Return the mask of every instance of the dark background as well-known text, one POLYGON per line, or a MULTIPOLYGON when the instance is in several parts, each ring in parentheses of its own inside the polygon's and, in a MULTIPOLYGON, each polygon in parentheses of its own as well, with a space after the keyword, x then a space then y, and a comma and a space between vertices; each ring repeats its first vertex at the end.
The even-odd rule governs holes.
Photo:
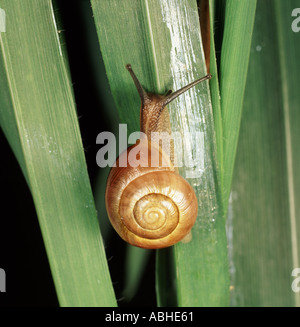
MULTIPOLYGON (((6 293, 0 293, 0 306, 58 306, 58 302, 33 202, 31 195, 19 166, 3 134, 0 130, 1 162, 2 169, 0 173, 1 193, 0 246, 0 267, 6 271, 6 293)), ((108 111, 114 111, 113 101, 101 100, 110 96, 110 91, 106 80, 105 73, 92 16, 89 0, 72 0, 70 6, 70 1, 58 1, 58 8, 63 24, 63 35, 68 54, 80 126, 91 183, 94 186, 98 170, 96 163, 96 153, 99 148, 95 142, 97 134, 104 130, 111 130, 108 111)), ((125 244, 115 233, 111 233, 111 237, 106 244, 107 258, 113 258, 108 262, 117 299, 121 299, 124 286, 124 272, 125 244)), ((119 306, 155 306, 154 266, 155 256, 154 251, 151 256, 137 294, 130 302, 119 300, 119 306)))

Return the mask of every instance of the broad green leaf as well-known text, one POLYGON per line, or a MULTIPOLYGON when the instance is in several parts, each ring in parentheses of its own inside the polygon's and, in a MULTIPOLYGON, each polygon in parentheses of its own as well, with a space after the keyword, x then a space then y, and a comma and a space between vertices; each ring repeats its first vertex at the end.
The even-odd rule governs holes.
POLYGON ((32 193, 60 305, 65 306, 112 306, 116 304, 108 270, 86 166, 77 118, 72 88, 64 50, 61 46, 54 12, 51 1, 29 0, 0 0, 0 6, 6 14, 6 32, 0 31, 0 120, 1 126, 17 158, 32 193))
MULTIPOLYGON (((198 12, 196 2, 191 0, 179 1, 174 0, 136 1, 111 1, 91 0, 101 49, 111 90, 118 110, 121 122, 128 124, 128 133, 139 130, 139 115, 140 101, 134 85, 124 65, 131 63, 136 74, 147 91, 163 94, 170 89, 175 90, 206 74, 205 62, 201 42, 198 12)), ((201 171, 200 158, 204 157, 203 174, 199 177, 188 176, 191 169, 180 169, 180 173, 191 183, 197 193, 199 205, 199 215, 192 233, 192 241, 186 244, 181 243, 174 247, 176 286, 177 290, 178 304, 182 306, 228 305, 229 293, 229 283, 225 226, 222 211, 221 193, 217 176, 217 161, 213 118, 208 83, 202 83, 176 100, 168 106, 173 131, 180 131, 184 136, 184 145, 177 149, 177 154, 183 147, 185 157, 192 156, 198 159, 196 171, 201 171), (204 136, 204 145, 196 142, 196 132, 202 132, 204 136)), ((157 288, 159 305, 169 305, 161 299, 161 294, 165 294, 166 285, 160 282, 157 288)), ((158 271, 159 275, 168 270, 159 266, 158 271)))
POLYGON ((233 182, 231 204, 228 217, 230 265, 231 265, 233 292, 232 304, 238 306, 300 306, 300 293, 294 292, 291 287, 293 281, 292 270, 299 267, 300 211, 299 203, 300 189, 299 161, 300 157, 299 144, 300 135, 299 131, 300 117, 299 105, 300 101, 299 86, 300 81, 299 70, 300 45, 299 34, 293 32, 291 26, 294 18, 291 11, 299 5, 299 1, 259 0, 257 8, 245 96, 244 107, 233 182))

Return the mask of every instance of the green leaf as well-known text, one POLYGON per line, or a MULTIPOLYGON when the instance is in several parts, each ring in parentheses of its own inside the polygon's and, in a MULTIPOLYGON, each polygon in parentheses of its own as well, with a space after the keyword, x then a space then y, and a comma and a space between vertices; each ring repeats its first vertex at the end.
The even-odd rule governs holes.
POLYGON ((146 266, 149 260, 152 250, 147 250, 132 246, 128 244, 126 248, 126 256, 125 279, 125 288, 122 293, 123 297, 128 301, 132 300, 138 289, 140 285, 141 280, 145 271, 146 266))
MULTIPOLYGON (((128 133, 139 130, 139 115, 140 101, 135 87, 125 67, 126 63, 131 63, 136 74, 147 91, 163 94, 170 89, 175 90, 207 74, 201 41, 197 3, 191 0, 179 1, 175 0, 137 1, 109 1, 91 0, 102 55, 111 89, 119 114, 121 122, 128 124, 128 133)), ((181 243, 174 247, 176 286, 179 306, 188 306, 227 305, 229 300, 229 279, 227 257, 227 247, 220 189, 218 178, 214 125, 208 83, 202 83, 180 97, 168 106, 173 131, 180 131, 184 136, 184 146, 176 149, 177 153, 184 147, 186 156, 193 156, 193 158, 205 158, 202 177, 188 177, 189 168, 180 168, 180 173, 187 178, 197 193, 199 205, 199 216, 192 232, 192 241, 186 244, 181 243), (204 146, 196 142, 196 132, 204 132, 204 146)), ((158 304, 168 305, 162 298, 168 298, 160 294, 165 294, 167 285, 157 282, 158 304)), ((161 274, 167 271, 165 267, 159 265, 158 272, 161 281, 166 280, 161 274)), ((197 170, 201 170, 201 163, 197 162, 197 170)), ((158 258, 157 263, 164 262, 158 258)))
POLYGON ((223 189, 223 184, 222 186, 224 171, 224 166, 223 159, 224 161, 223 142, 223 127, 221 107, 219 83, 217 61, 216 55, 215 40, 214 41, 215 33, 215 25, 214 27, 216 5, 214 0, 209 0, 209 11, 210 33, 210 72, 214 78, 210 81, 211 99, 213 111, 215 130, 216 136, 217 154, 219 169, 218 167, 220 182, 220 188, 223 189))
POLYGON ((300 135, 299 131, 300 117, 299 105, 300 101, 299 86, 300 81, 298 64, 300 53, 299 34, 292 32, 291 25, 294 19, 291 15, 293 9, 299 5, 298 1, 265 1, 259 0, 258 5, 253 37, 241 128, 232 191, 232 203, 229 212, 229 247, 233 285, 232 304, 239 306, 300 306, 300 294, 292 291, 291 284, 295 277, 291 275, 294 268, 299 268, 300 210, 299 198, 300 194, 300 179, 299 168, 300 152, 299 143, 300 135))
POLYGON ((169 306, 173 307, 178 306, 178 303, 176 293, 176 270, 174 256, 174 247, 168 247, 170 248, 160 249, 156 256, 156 263, 157 267, 156 272, 156 285, 157 301, 157 305, 161 307, 165 306, 169 306))
POLYGON ((65 306, 112 306, 116 304, 108 270, 86 166, 77 118, 70 78, 64 51, 61 47, 54 12, 51 1, 27 0, 22 1, 10 0, 2 0, 0 4, 6 15, 6 32, 0 32, 0 120, 1 126, 17 158, 32 193, 60 305, 65 306))
POLYGON ((256 0, 241 1, 231 0, 225 1, 225 16, 220 63, 220 82, 221 104, 223 127, 223 154, 224 152, 222 181, 223 187, 223 201, 225 212, 227 211, 228 200, 231 188, 232 178, 238 140, 243 102, 248 66, 255 13, 256 5, 256 0))

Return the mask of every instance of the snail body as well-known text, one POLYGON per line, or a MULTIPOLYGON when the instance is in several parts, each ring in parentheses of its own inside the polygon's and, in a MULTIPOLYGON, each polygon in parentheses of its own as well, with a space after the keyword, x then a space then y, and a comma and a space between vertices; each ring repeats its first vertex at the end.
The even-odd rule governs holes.
POLYGON ((164 152, 160 145, 151 139, 151 133, 165 131, 170 132, 170 127, 167 110, 163 110, 168 103, 191 87, 212 76, 208 75, 173 93, 162 96, 145 92, 132 70, 131 65, 126 66, 131 75, 141 98, 141 111, 140 120, 141 130, 144 134, 138 142, 127 149, 118 157, 108 176, 105 198, 108 215, 113 226, 122 239, 135 246, 151 249, 168 247, 182 240, 190 231, 196 220, 198 208, 197 198, 193 189, 185 179, 178 174, 174 166, 172 155, 173 150, 169 156, 164 152), (130 157, 131 152, 137 155, 137 165, 130 157), (151 165, 151 161, 163 163, 157 166, 151 165), (126 167, 120 167, 119 162, 127 162, 126 167))

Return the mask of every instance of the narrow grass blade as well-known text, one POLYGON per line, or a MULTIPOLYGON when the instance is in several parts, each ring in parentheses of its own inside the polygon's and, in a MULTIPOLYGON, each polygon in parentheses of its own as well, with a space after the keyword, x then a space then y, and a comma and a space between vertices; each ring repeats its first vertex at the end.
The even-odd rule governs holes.
POLYGON ((140 283, 151 254, 152 251, 135 247, 128 244, 126 251, 126 256, 125 279, 125 288, 122 295, 126 301, 131 301, 134 296, 137 292, 138 288, 141 287, 140 283))
POLYGON ((223 145, 224 161, 222 180, 224 196, 223 201, 225 212, 227 208, 231 185, 240 125, 243 101, 247 74, 250 51, 256 4, 256 0, 243 1, 227 0, 225 3, 225 18, 220 61, 220 74, 219 78, 220 82, 221 104, 223 127, 223 145))
POLYGON ((217 157, 218 168, 220 183, 220 188, 223 189, 223 184, 222 186, 224 171, 224 166, 223 159, 224 161, 223 144, 223 128, 221 107, 218 71, 216 53, 214 35, 215 37, 215 29, 214 25, 215 21, 215 9, 216 4, 214 0, 209 0, 209 8, 210 30, 210 48, 211 46, 210 55, 210 72, 214 78, 210 81, 210 85, 211 97, 213 111, 215 130, 216 135, 217 157))
MULTIPOLYGON (((121 121, 128 123, 128 133, 139 130, 139 116, 140 100, 128 73, 124 67, 130 62, 146 90, 163 94, 170 89, 175 90, 206 74, 206 69, 201 40, 197 5, 195 1, 160 0, 152 1, 107 1, 91 0, 98 33, 100 46, 104 61, 108 78, 121 121)), ((202 177, 192 177, 188 175, 190 169, 181 169, 181 174, 186 177, 196 190, 199 202, 199 216, 193 231, 192 242, 185 244, 179 244, 174 247, 178 304, 190 306, 227 305, 229 300, 229 282, 225 228, 225 222, 223 218, 221 195, 219 184, 216 160, 217 160, 213 118, 208 83, 203 83, 176 100, 168 106, 171 118, 172 131, 179 131, 185 135, 185 156, 193 156, 193 158, 205 158, 202 177), (203 132, 205 141, 204 146, 196 142, 196 132, 203 132)), ((159 284, 157 293, 164 292, 165 285, 159 284)), ((201 170, 201 163, 196 162, 197 171, 201 170)), ((163 273, 162 269, 158 268, 158 274, 163 273)))
MULTIPOLYGON (((300 122, 300 115, 299 106, 300 102, 299 85, 300 81, 299 72, 300 67, 299 62, 300 51, 299 40, 297 33, 299 32, 299 3, 294 0, 290 0, 284 4, 277 0, 275 4, 275 9, 277 25, 277 30, 279 54, 279 59, 282 85, 284 128, 285 136, 286 180, 288 192, 287 192, 289 212, 290 240, 292 263, 293 270, 300 266, 300 202, 296 199, 300 199, 300 175, 299 168, 300 150, 299 146, 300 134, 299 126, 300 122), (290 30, 290 13, 293 18, 292 24, 297 23, 297 29, 292 25, 293 34, 290 30), (296 10, 297 16, 294 15, 296 10)), ((291 295, 295 306, 300 307, 300 293, 294 290, 294 294, 291 295)))
POLYGON ((166 307, 170 306, 173 307, 178 306, 178 301, 176 293, 176 271, 174 255, 174 248, 172 247, 159 250, 156 256, 156 267, 157 265, 156 274, 156 282, 157 304, 160 307, 166 307))
POLYGON ((292 290, 293 279, 292 271, 299 266, 300 209, 298 200, 300 195, 299 152, 300 97, 299 90, 299 58, 300 54, 299 35, 291 30, 292 19, 291 11, 299 5, 297 1, 269 1, 258 1, 246 90, 243 114, 232 191, 232 202, 228 219, 230 234, 230 252, 233 289, 232 304, 238 306, 300 306, 300 294, 292 290))
POLYGON ((0 120, 1 126, 19 162, 32 193, 60 305, 65 306, 111 306, 116 304, 110 279, 85 162, 71 85, 64 55, 64 51, 61 47, 54 12, 51 1, 27 0, 22 1, 10 0, 1 0, 0 5, 6 15, 6 32, 0 32, 0 120))

